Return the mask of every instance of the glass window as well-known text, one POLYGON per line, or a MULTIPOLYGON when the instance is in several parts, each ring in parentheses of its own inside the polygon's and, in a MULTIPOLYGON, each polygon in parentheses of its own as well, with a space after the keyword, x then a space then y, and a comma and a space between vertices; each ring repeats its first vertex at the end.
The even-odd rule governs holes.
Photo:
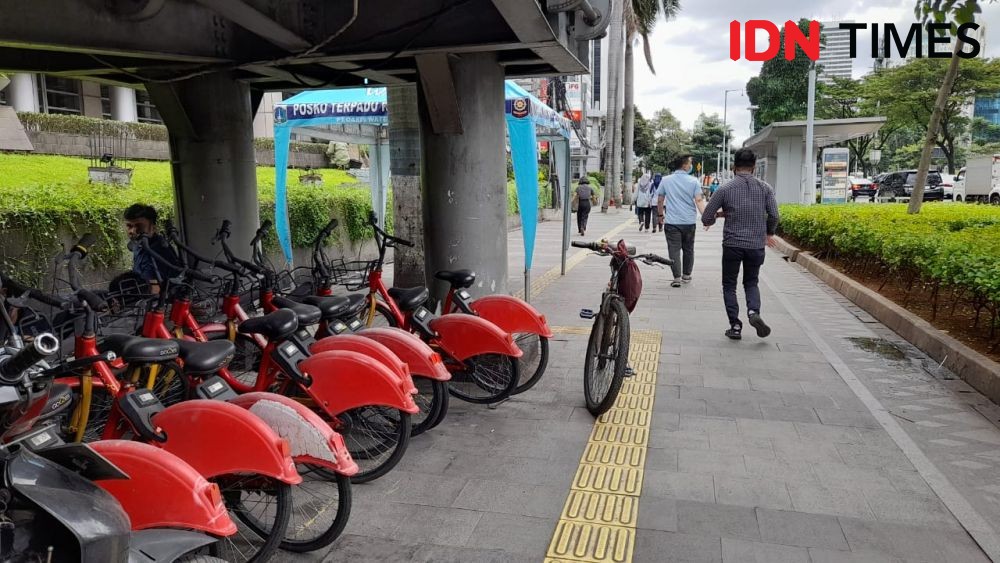
POLYGON ((135 90, 138 121, 146 123, 155 123, 159 124, 164 122, 150 98, 147 92, 143 90, 135 90))
POLYGON ((106 85, 100 85, 100 91, 102 115, 103 119, 111 119, 112 117, 110 95, 110 86, 106 85))
POLYGON ((68 114, 82 114, 82 98, 80 89, 81 85, 79 80, 53 76, 41 75, 39 94, 43 113, 68 114))

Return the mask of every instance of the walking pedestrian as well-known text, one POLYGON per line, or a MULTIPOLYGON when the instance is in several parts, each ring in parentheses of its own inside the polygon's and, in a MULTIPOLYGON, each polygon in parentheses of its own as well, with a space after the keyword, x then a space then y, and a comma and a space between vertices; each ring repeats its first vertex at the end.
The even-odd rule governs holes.
POLYGON ((585 236, 589 215, 592 205, 597 203, 596 198, 596 193, 590 184, 588 178, 585 176, 579 180, 574 197, 577 203, 577 215, 578 229, 580 236, 585 236))
POLYGON ((779 220, 779 213, 772 187, 753 176, 757 156, 749 149, 739 149, 734 156, 734 178, 719 188, 712 197, 702 214, 702 221, 707 231, 715 222, 718 215, 725 218, 722 248, 722 275, 723 295, 730 326, 725 335, 737 341, 741 338, 742 324, 739 317, 739 306, 736 294, 737 281, 741 265, 743 269, 743 284, 746 296, 748 321, 756 330, 758 336, 763 338, 769 335, 771 330, 761 317, 761 300, 758 285, 759 270, 765 260, 765 246, 775 246, 774 236, 779 220))
POLYGON ((633 191, 633 196, 632 200, 636 207, 635 209, 641 232, 641 226, 643 222, 638 204, 636 203, 639 197, 639 193, 643 191, 643 190, 648 191, 652 179, 650 171, 645 171, 634 186, 633 191))
MULTIPOLYGON (((654 173, 652 181, 650 185, 650 194, 656 194, 662 182, 662 175, 659 173, 654 173)), ((652 233, 656 233, 658 230, 662 230, 662 226, 659 221, 652 221, 653 227, 652 233)), ((653 203, 651 200, 650 205, 652 209, 653 203)))
POLYGON ((639 232, 642 232, 644 228, 648 231, 650 228, 652 199, 650 189, 652 183, 648 177, 644 186, 640 179, 640 185, 637 190, 635 199, 637 211, 639 218, 639 232))
POLYGON ((670 285, 675 288, 691 281, 694 261, 694 243, 697 217, 700 212, 704 210, 705 204, 700 185, 697 179, 690 175, 692 164, 692 155, 681 155, 670 164, 674 172, 662 181, 657 192, 657 220, 661 224, 667 243, 669 256, 673 261, 672 268, 673 280, 670 285))

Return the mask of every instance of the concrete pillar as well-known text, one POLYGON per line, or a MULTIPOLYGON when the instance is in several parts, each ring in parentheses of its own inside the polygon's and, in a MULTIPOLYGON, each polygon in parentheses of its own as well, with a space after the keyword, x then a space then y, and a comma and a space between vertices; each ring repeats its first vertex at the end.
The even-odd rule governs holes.
MULTIPOLYGON (((476 296, 507 292, 506 174, 504 104, 504 75, 494 53, 475 53, 452 58, 450 62, 463 134, 459 135, 434 134, 430 129, 428 101, 421 95, 422 126, 425 246, 425 265, 428 279, 438 270, 468 268, 477 272, 476 284, 469 291, 476 296)), ((443 298, 448 286, 436 280, 431 285, 433 297, 443 298)))
POLYGON ((422 199, 420 182, 421 162, 421 146, 417 88, 415 84, 388 87, 387 92, 389 108, 389 144, 394 234, 415 243, 413 248, 399 246, 394 251, 393 285, 397 287, 411 287, 425 285, 424 264, 424 237, 422 199))
POLYGON ((98 119, 103 119, 103 112, 101 90, 100 84, 88 81, 80 81, 81 107, 82 116, 98 119))
POLYGON ((802 137, 798 136, 778 137, 776 158, 777 168, 775 176, 776 180, 774 185, 776 200, 780 203, 800 203, 802 198, 801 194, 803 167, 802 137))
POLYGON ((129 122, 138 122, 135 90, 127 87, 113 86, 110 89, 111 118, 115 120, 129 122))
POLYGON ((35 74, 29 73, 18 73, 10 76, 11 82, 7 89, 8 99, 10 105, 18 112, 39 112, 39 106, 37 82, 37 78, 35 74))
POLYGON ((215 73, 169 84, 146 84, 147 89, 168 128, 177 221, 189 245, 207 255, 214 255, 220 250, 211 244, 212 237, 224 218, 233 222, 230 244, 237 256, 249 257, 249 243, 259 225, 258 204, 249 87, 226 73, 215 73))

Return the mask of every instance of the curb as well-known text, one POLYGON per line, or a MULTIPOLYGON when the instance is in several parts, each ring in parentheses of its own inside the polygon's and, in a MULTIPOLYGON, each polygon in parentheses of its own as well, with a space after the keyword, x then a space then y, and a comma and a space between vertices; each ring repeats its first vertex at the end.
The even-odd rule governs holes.
POLYGON ((776 237, 776 250, 788 256, 790 261, 800 264, 808 271, 945 367, 952 371, 974 388, 995 403, 1000 404, 1000 364, 967 346, 953 337, 935 328, 925 320, 903 308, 880 294, 857 282, 809 254, 776 237))

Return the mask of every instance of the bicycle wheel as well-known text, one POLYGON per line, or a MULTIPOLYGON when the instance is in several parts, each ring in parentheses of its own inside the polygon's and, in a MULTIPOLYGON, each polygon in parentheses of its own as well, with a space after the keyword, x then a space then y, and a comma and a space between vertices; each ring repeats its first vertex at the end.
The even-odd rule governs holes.
POLYGON ((188 399, 191 395, 192 384, 190 378, 178 363, 171 361, 161 365, 152 389, 153 392, 164 406, 168 407, 188 399))
MULTIPOLYGON (((391 309, 384 303, 380 301, 376 301, 374 315, 371 319, 363 318, 366 322, 366 327, 397 327, 398 325, 391 309)), ((366 307, 361 315, 370 315, 370 309, 366 307)))
POLYGON ((281 546, 284 550, 301 553, 318 550, 333 543, 343 531, 347 524, 351 510, 352 499, 350 478, 310 464, 297 464, 296 468, 304 480, 293 489, 293 511, 281 546))
POLYGON ((630 335, 629 317, 623 302, 619 299, 612 299, 605 310, 598 317, 591 332, 586 353, 584 371, 584 391, 587 409, 596 417, 606 413, 616 401, 622 385, 627 365, 630 335))
POLYGON ((335 429, 343 436, 349 452, 359 467, 359 472, 351 478, 352 483, 364 483, 383 476, 398 463, 407 449, 411 432, 411 419, 409 414, 390 407, 376 406, 366 406, 346 411, 338 415, 335 429))
POLYGON ((448 389, 453 396, 470 403, 485 404, 498 402, 510 396, 517 384, 520 372, 518 361, 510 356, 499 354, 480 354, 467 359, 452 372, 452 378, 449 382, 448 389))
POLYGON ((530 389, 539 382, 546 369, 549 356, 549 345, 548 338, 532 333, 519 333, 514 335, 514 341, 524 354, 518 360, 520 375, 517 385, 512 393, 514 395, 522 393, 530 389))
MULTIPOLYGON (((251 337, 241 333, 236 333, 234 356, 228 365, 228 370, 233 377, 248 386, 253 387, 256 381, 263 351, 255 340, 251 337)), ((226 340, 227 336, 226 332, 210 332, 205 334, 209 341, 226 340)))
POLYGON ((211 480, 218 484, 225 504, 237 526, 237 532, 233 535, 220 539, 213 554, 233 563, 262 562, 268 561, 275 553, 285 535, 292 509, 292 488, 289 484, 259 474, 222 475, 211 480))
POLYGON ((428 430, 440 422, 439 418, 442 408, 447 409, 448 395, 447 384, 444 382, 418 376, 413 377, 413 381, 419 392, 414 399, 421 412, 416 415, 412 415, 412 424, 411 437, 416 436, 428 430))

